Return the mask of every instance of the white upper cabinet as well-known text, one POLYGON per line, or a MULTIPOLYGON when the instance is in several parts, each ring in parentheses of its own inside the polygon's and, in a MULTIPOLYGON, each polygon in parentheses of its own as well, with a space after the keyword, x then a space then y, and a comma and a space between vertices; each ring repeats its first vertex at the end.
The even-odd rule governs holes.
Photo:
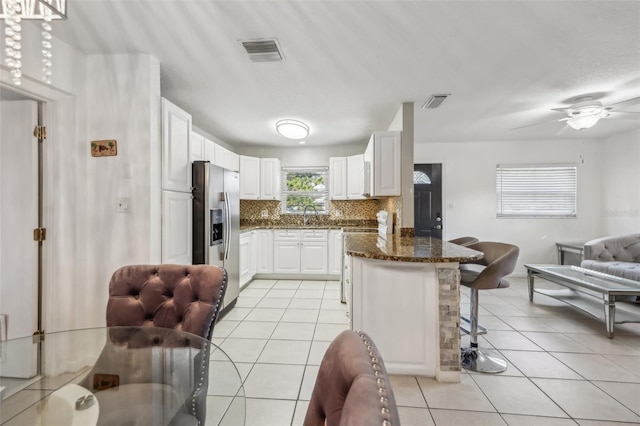
POLYGON ((198 161, 202 161, 206 159, 205 148, 205 137, 197 133, 193 132, 191 134, 191 162, 198 161))
POLYGON ((281 193, 281 173, 280 160, 276 158, 261 158, 246 156, 240 156, 240 199, 255 200, 279 200, 281 193))
POLYGON ((279 200, 281 195, 281 171, 280 160, 276 158, 260 158, 260 200, 279 200))
POLYGON ((401 132, 397 131, 380 131, 373 133, 371 137, 364 155, 366 180, 365 185, 365 192, 372 196, 397 196, 401 195, 401 132))
POLYGON ((191 192, 191 180, 192 176, 191 165, 191 144, 190 146, 192 124, 191 115, 181 109, 164 98, 162 100, 162 189, 167 190, 186 192, 191 192))
POLYGON ((329 157, 329 191, 330 199, 335 200, 347 200, 347 157, 329 157))
POLYGON ((215 159, 215 149, 216 145, 212 140, 205 138, 204 143, 204 161, 208 161, 212 164, 216 164, 215 159))
POLYGON ((364 169, 364 154, 360 154, 347 157, 331 157, 329 174, 330 176, 330 198, 333 200, 342 200, 365 199, 364 192, 365 180, 364 169))
POLYGON ((236 171, 240 171, 240 166, 239 155, 217 144, 214 144, 214 150, 215 148, 214 156, 215 162, 212 163, 228 170, 236 171))
POLYGON ((241 155, 239 159, 240 167, 240 199, 256 200, 260 198, 260 158, 255 157, 243 156, 241 155))
POLYGON ((347 157, 347 199, 365 199, 364 192, 364 154, 360 154, 347 157))

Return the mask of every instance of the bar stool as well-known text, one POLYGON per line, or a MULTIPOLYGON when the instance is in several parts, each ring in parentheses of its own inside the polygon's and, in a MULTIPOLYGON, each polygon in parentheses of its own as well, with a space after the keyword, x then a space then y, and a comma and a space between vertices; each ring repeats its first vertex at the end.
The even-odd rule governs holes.
POLYGON ((506 360, 498 356, 492 355, 478 348, 477 335, 485 334, 486 330, 478 325, 478 316, 479 306, 478 291, 499 288, 505 288, 510 285, 503 277, 510 274, 514 271, 520 249, 514 245, 496 242, 478 242, 467 245, 467 247, 484 253, 483 259, 472 263, 460 264, 461 284, 470 288, 470 319, 461 318, 470 324, 469 330, 462 329, 470 335, 470 347, 461 348, 462 366, 467 369, 478 372, 491 373, 498 373, 506 370, 507 366, 506 360))

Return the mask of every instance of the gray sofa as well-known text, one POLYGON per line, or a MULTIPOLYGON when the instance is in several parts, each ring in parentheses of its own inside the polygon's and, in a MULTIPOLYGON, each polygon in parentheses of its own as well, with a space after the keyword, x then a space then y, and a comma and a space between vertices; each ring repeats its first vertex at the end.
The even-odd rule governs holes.
POLYGON ((584 248, 583 259, 581 263, 581 267, 637 281, 640 281, 640 233, 606 237, 595 239, 585 243, 584 248))

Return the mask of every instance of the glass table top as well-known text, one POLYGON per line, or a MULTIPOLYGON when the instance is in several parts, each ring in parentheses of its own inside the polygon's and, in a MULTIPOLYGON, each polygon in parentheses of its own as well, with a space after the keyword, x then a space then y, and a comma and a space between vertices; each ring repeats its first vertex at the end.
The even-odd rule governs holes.
POLYGON ((126 424, 132 417, 139 424, 167 425, 182 424, 227 425, 243 425, 245 420, 245 400, 241 377, 233 361, 218 347, 206 339, 179 330, 149 327, 113 327, 75 330, 45 334, 42 341, 29 337, 0 342, 0 425, 117 425, 126 424))

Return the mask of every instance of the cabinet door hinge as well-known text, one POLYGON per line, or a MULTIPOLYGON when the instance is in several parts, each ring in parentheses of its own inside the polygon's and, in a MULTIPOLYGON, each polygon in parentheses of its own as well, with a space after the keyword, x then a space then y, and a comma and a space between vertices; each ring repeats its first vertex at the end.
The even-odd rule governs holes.
POLYGON ((34 241, 41 242, 46 240, 46 228, 35 228, 33 232, 33 237, 34 241))
POLYGON ((41 140, 45 140, 46 138, 46 127, 44 126, 36 126, 34 129, 33 136, 41 140))
POLYGON ((33 343, 36 343, 41 342, 45 340, 45 331, 43 330, 35 330, 32 336, 33 340, 33 343))

